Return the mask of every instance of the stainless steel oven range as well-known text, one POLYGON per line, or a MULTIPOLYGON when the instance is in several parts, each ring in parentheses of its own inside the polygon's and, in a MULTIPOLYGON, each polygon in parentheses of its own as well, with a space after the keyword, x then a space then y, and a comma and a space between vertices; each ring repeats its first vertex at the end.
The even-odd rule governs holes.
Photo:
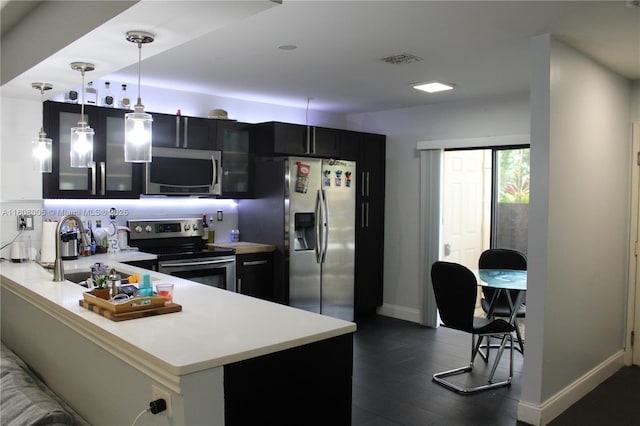
POLYGON ((235 269, 236 263, 234 251, 230 249, 208 248, 202 239, 202 233, 201 220, 196 218, 184 218, 180 219, 156 219, 134 220, 128 221, 128 226, 131 231, 129 237, 129 245, 137 247, 142 251, 158 255, 158 271, 170 275, 194 281, 199 283, 236 292, 236 282, 235 269))

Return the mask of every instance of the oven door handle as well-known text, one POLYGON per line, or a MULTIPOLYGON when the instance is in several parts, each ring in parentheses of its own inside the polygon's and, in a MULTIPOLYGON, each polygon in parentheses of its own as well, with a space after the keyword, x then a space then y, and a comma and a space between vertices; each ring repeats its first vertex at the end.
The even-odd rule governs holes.
POLYGON ((231 263, 234 261, 225 259, 226 260, 212 260, 197 262, 192 262, 170 263, 160 263, 158 267, 165 268, 176 267, 193 266, 197 266, 210 265, 227 263, 231 263))

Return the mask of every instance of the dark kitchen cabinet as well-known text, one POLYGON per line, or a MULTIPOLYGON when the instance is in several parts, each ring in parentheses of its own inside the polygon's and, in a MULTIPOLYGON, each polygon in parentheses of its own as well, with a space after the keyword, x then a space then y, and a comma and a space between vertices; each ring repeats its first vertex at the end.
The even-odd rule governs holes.
POLYGON ((242 123, 233 121, 217 120, 217 135, 218 145, 222 151, 222 166, 223 170, 222 185, 222 197, 239 199, 244 198, 251 198, 253 191, 253 155, 251 151, 250 136, 250 125, 246 123, 242 123))
POLYGON ((342 159, 344 156, 342 152, 342 130, 277 122, 259 123, 252 127, 251 138, 255 145, 256 155, 287 155, 342 159))
POLYGON ((273 265, 273 252, 259 252, 261 253, 241 254, 236 255, 236 268, 237 290, 239 293, 267 300, 273 300, 274 296, 273 265))
POLYGON ((219 150, 217 139, 217 120, 212 119, 165 114, 155 113, 151 113, 153 117, 153 147, 179 148, 207 150, 219 150))
POLYGON ((53 160, 52 173, 43 173, 43 198, 137 198, 143 189, 143 165, 124 162, 124 114, 128 111, 112 108, 101 108, 85 105, 85 118, 89 126, 94 129, 94 162, 90 168, 70 168, 70 129, 77 126, 80 116, 81 105, 76 104, 62 103, 47 101, 44 105, 44 121, 47 134, 53 139, 53 160))
POLYGON ((358 142, 359 148, 357 164, 356 227, 356 237, 355 312, 356 318, 375 313, 378 306, 382 305, 383 293, 384 232, 385 174, 385 136, 364 133, 358 142))

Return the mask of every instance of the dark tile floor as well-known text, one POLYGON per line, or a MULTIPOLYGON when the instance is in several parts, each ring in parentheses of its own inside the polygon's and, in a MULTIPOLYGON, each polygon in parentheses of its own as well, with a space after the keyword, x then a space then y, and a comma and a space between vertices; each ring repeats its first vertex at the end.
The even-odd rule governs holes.
MULTIPOLYGON (((353 408, 352 426, 389 426, 393 425, 448 426, 517 425, 517 406, 521 392, 523 356, 516 351, 514 357, 514 378, 511 386, 468 396, 459 395, 431 382, 432 375, 437 372, 465 365, 470 359, 470 335, 442 327, 433 329, 386 317, 376 316, 359 321, 354 340, 353 408)), ((640 425, 640 414, 634 414, 640 400, 640 368, 629 367, 613 377, 557 418, 551 426, 620 425, 640 425)), ((507 374, 508 356, 506 351, 497 373, 501 377, 507 374)), ((475 374, 481 375, 485 369, 484 361, 477 359, 475 374)))

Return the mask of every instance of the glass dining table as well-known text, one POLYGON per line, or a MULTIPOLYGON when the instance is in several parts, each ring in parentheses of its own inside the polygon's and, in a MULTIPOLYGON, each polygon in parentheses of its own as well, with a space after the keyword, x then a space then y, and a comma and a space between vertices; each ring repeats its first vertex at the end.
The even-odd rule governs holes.
MULTIPOLYGON (((517 309, 523 301, 527 288, 527 270, 497 269, 478 269, 477 273, 479 285, 490 287, 496 290, 491 300, 487 316, 491 318, 495 304, 501 293, 505 293, 511 309, 511 313, 508 319, 509 323, 516 326, 517 309), (516 291, 516 296, 515 300, 512 299, 512 291, 516 291)), ((521 351, 525 350, 524 349, 521 341, 521 351)))

